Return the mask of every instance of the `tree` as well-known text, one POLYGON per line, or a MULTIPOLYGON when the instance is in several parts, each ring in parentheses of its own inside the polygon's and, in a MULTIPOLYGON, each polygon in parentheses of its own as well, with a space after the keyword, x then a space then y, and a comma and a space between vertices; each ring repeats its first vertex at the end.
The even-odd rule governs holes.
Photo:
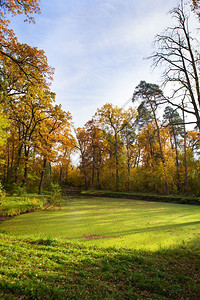
POLYGON ((39 5, 39 0, 20 1, 16 0, 4 0, 0 2, 0 101, 8 101, 7 96, 23 93, 23 95, 28 88, 27 84, 28 80, 32 84, 41 83, 47 87, 50 79, 52 79, 53 69, 48 66, 47 59, 43 50, 40 50, 35 47, 31 47, 28 45, 19 43, 13 30, 8 27, 9 23, 8 15, 16 16, 18 14, 24 14, 29 22, 34 22, 34 19, 31 14, 40 12, 39 5))
POLYGON ((182 110, 186 113, 193 115, 196 119, 196 124, 200 130, 200 91, 199 78, 200 74, 199 61, 199 56, 198 47, 195 39, 191 35, 189 24, 189 17, 186 11, 187 7, 181 0, 180 5, 170 12, 172 16, 176 21, 176 25, 167 28, 164 33, 156 36, 154 43, 157 46, 158 50, 149 57, 153 60, 153 64, 156 68, 159 65, 163 65, 165 69, 163 73, 163 82, 164 86, 170 84, 170 87, 173 88, 173 94, 167 99, 168 103, 182 110), (184 106, 182 106, 181 102, 184 98, 184 106), (187 100, 190 103, 186 103, 187 100))
POLYGON ((63 183, 66 184, 68 183, 68 176, 69 170, 71 166, 71 155, 75 149, 76 143, 75 139, 71 132, 71 125, 69 121, 71 120, 69 117, 69 112, 68 114, 68 121, 64 129, 60 134, 58 145, 58 156, 57 161, 59 168, 59 184, 62 185, 63 183))
POLYGON ((101 108, 97 110, 96 116, 100 125, 102 130, 105 132, 110 143, 114 146, 115 162, 115 177, 116 181, 115 186, 117 192, 119 189, 119 146, 121 142, 120 139, 120 133, 129 125, 132 120, 136 118, 136 114, 135 110, 131 108, 127 110, 123 110, 123 109, 113 105, 109 103, 107 103, 101 108))
POLYGON ((167 106, 164 111, 163 117, 164 123, 164 125, 169 127, 169 133, 170 131, 172 150, 174 147, 176 156, 177 180, 177 189, 179 193, 180 191, 180 181, 179 162, 179 157, 178 150, 179 140, 179 136, 184 134, 184 132, 183 125, 179 125, 179 124, 183 124, 183 121, 180 116, 178 112, 171 107, 169 106, 167 106))
POLYGON ((85 188, 87 191, 88 187, 88 167, 90 164, 90 159, 88 151, 89 145, 89 140, 87 131, 85 127, 81 128, 80 127, 76 129, 76 133, 77 143, 76 147, 80 152, 80 169, 83 173, 84 177, 85 188))
POLYGON ((23 96, 15 98, 10 102, 5 105, 5 110, 8 115, 12 125, 12 129, 14 129, 13 135, 18 135, 16 140, 17 144, 16 149, 17 151, 15 165, 15 181, 17 184, 18 178, 18 172, 20 163, 23 162, 24 164, 24 170, 23 181, 22 185, 25 185, 27 177, 28 171, 28 162, 31 150, 34 144, 34 137, 37 131, 42 125, 43 121, 49 117, 48 112, 52 107, 52 102, 54 99, 55 95, 45 90, 40 86, 31 86, 28 93, 23 96))
POLYGON ((35 47, 31 47, 26 44, 21 44, 15 39, 13 40, 4 42, 2 45, 0 42, 0 102, 5 102, 12 101, 12 98, 18 95, 25 95, 33 85, 43 85, 47 90, 49 87, 49 82, 52 80, 53 70, 52 68, 48 66, 48 62, 43 50, 40 50, 35 47))
POLYGON ((196 13, 200 20, 200 1, 198 0, 192 0, 192 10, 196 13))
MULTIPOLYGON (((134 102, 138 100, 142 101, 141 105, 147 109, 144 111, 151 110, 153 118, 157 131, 157 135, 159 144, 160 156, 163 165, 165 164, 165 160, 163 150, 161 138, 160 129, 158 122, 158 120, 156 114, 156 110, 159 104, 163 100, 164 96, 162 91, 159 87, 159 86, 155 84, 147 83, 145 81, 141 81, 137 87, 136 87, 132 98, 132 102, 134 102)), ((169 191, 167 181, 165 184, 166 192, 166 194, 169 194, 169 191)))
POLYGON ((102 165, 102 152, 105 150, 103 138, 101 129, 99 127, 96 120, 93 117, 92 119, 88 121, 85 125, 85 129, 87 130, 88 136, 88 158, 92 167, 92 190, 94 190, 95 186, 95 174, 96 172, 97 184, 97 189, 99 189, 100 185, 100 172, 102 165))
MULTIPOLYGON (((61 109, 61 105, 54 105, 49 111, 38 130, 38 138, 36 141, 36 146, 43 159, 43 164, 41 170, 39 188, 39 194, 41 194, 43 189, 44 177, 46 167, 48 163, 54 162, 58 159, 60 160, 59 154, 59 149, 58 144, 63 140, 63 133, 69 134, 70 128, 71 114, 65 112, 61 109)), ((66 136, 67 139, 70 136, 66 136)), ((66 139, 65 143, 66 144, 66 139)))
POLYGON ((8 13, 12 14, 12 16, 16 16, 18 14, 25 14, 27 18, 28 21, 33 21, 34 23, 34 18, 29 14, 38 13, 40 12, 39 4, 40 0, 17 0, 1 0, 0 3, 0 7, 1 15, 4 16, 8 13))
POLYGON ((182 109, 183 107, 182 112, 183 123, 184 137, 184 159, 185 175, 185 188, 186 186, 185 192, 188 193, 189 193, 189 190, 188 175, 187 158, 187 141, 186 143, 187 138, 186 134, 185 117, 184 102, 182 99, 182 109))
POLYGON ((135 143, 136 143, 136 122, 135 118, 132 120, 130 120, 126 127, 121 131, 121 137, 125 150, 124 148, 125 156, 124 163, 125 163, 127 171, 127 181, 126 179, 127 184, 127 188, 128 192, 130 190, 131 176, 131 167, 134 165, 136 165, 136 161, 138 158, 139 152, 135 143), (133 161, 134 159, 134 163, 133 161))
MULTIPOLYGON (((8 136, 8 132, 7 130, 9 126, 8 120, 7 119, 4 113, 3 112, 2 108, 0 106, 0 153, 1 155, 3 151, 2 147, 5 146, 8 136)), ((0 164, 4 163, 4 160, 0 158, 0 164)))

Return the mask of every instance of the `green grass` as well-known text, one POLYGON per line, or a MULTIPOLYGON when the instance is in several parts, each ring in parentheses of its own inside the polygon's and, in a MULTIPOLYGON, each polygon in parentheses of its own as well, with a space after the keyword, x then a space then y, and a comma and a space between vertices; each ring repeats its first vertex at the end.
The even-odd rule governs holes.
POLYGON ((147 250, 156 250, 166 248, 175 247, 191 241, 200 236, 200 210, 199 206, 195 206, 175 204, 141 201, 137 200, 100 198, 72 198, 65 201, 61 210, 49 211, 40 211, 29 214, 25 214, 6 221, 1 224, 0 232, 8 234, 25 237, 47 237, 62 238, 73 241, 77 241, 89 246, 93 246, 122 248, 127 248, 147 250))
MULTIPOLYGON (((62 209, 36 211, 30 214, 24 214, 0 223, 0 285, 0 299, 114 299, 199 299, 200 291, 200 208, 196 206, 130 200, 124 199, 94 198, 69 198, 63 202, 62 209)), ((18 201, 18 206, 22 202, 18 201)))
POLYGON ((199 275, 200 265, 200 259, 199 244, 182 247, 172 250, 152 252, 147 252, 124 249, 108 249, 93 247, 88 247, 75 243, 49 238, 43 239, 39 238, 17 239, 0 234, 0 299, 7 299, 107 299, 199 299, 200 291, 199 275))
POLYGON ((16 216, 17 215, 28 212, 31 212, 35 210, 40 209, 43 207, 43 196, 36 195, 32 194, 33 195, 21 196, 10 196, 6 197, 0 201, 0 218, 16 216))

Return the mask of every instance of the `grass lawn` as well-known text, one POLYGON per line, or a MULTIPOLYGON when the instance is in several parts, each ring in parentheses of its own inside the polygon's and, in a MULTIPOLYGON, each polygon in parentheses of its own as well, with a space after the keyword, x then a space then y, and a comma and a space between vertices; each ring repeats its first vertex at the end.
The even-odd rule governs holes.
POLYGON ((29 214, 21 215, 9 220, 3 222, 0 226, 0 232, 12 235, 27 237, 38 237, 42 238, 46 237, 63 238, 68 240, 81 242, 89 246, 96 245, 102 247, 114 247, 118 248, 122 247, 127 248, 147 250, 155 250, 183 245, 198 238, 200 234, 200 206, 195 206, 130 200, 122 199, 98 198, 70 198, 63 203, 61 210, 57 209, 54 211, 40 211, 29 214))
POLYGON ((200 255, 198 245, 188 248, 182 247, 175 250, 165 250, 154 252, 147 252, 124 249, 115 250, 110 248, 88 247, 76 243, 68 242, 63 240, 30 238, 24 239, 17 239, 0 234, 0 299, 89 299, 160 299, 199 299, 200 289, 199 275, 200 265, 200 255))
POLYGON ((97 299, 182 299, 199 299, 200 291, 200 208, 196 206, 106 198, 72 198, 63 202, 61 210, 48 211, 44 210, 21 215, 0 223, 0 275, 0 299, 97 299))

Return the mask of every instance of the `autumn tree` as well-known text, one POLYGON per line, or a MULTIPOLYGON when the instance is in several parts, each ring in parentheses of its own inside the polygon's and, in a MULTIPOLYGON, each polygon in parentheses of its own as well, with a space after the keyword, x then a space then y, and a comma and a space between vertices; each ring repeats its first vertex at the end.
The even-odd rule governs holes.
MULTIPOLYGON (((130 190, 131 178, 131 167, 135 167, 136 164, 140 154, 140 149, 139 151, 138 146, 136 138, 136 119, 135 117, 131 120, 129 120, 129 121, 125 127, 121 132, 120 135, 124 146, 125 158, 125 162, 124 162, 126 166, 127 174, 126 186, 128 191, 130 190)), ((136 117, 136 113, 135 111, 135 115, 136 117)))
POLYGON ((84 176, 84 182, 86 191, 88 188, 89 183, 88 174, 88 167, 90 164, 90 159, 88 151, 89 145, 89 140, 87 131, 85 127, 81 128, 82 127, 78 127, 76 130, 76 135, 77 143, 76 148, 79 150, 80 154, 80 164, 79 166, 84 176))
MULTIPOLYGON (((137 116, 136 121, 137 129, 140 133, 141 130, 145 131, 145 133, 149 146, 149 150, 148 152, 150 156, 150 159, 153 159, 154 155, 154 150, 153 143, 154 145, 155 136, 154 131, 150 130, 152 129, 151 123, 152 125, 153 119, 152 111, 147 107, 145 102, 143 101, 142 101, 137 108, 137 116)), ((139 142, 138 144, 140 145, 139 142)))
POLYGON ((46 166, 52 162, 56 163, 60 162, 60 182, 62 179, 62 169, 69 159, 69 155, 72 139, 70 125, 71 119, 71 115, 63 111, 59 105, 54 105, 55 98, 55 94, 50 91, 50 85, 52 78, 53 70, 48 64, 44 51, 26 44, 20 44, 14 32, 9 26, 10 22, 8 17, 23 14, 26 22, 35 22, 33 14, 40 13, 39 4, 40 0, 4 0, 0 2, 0 102, 3 108, 4 114, 9 118, 10 126, 9 136, 4 154, 5 163, 4 170, 4 181, 8 184, 16 183, 25 186, 29 180, 29 175, 36 178, 39 182, 39 192, 41 193, 43 189, 46 166), (36 173, 39 173, 40 180, 38 180, 36 173))
POLYGON ((60 154, 59 143, 63 142, 63 147, 65 141, 65 148, 67 148, 66 141, 69 137, 70 125, 71 119, 71 115, 69 112, 67 113, 62 110, 60 105, 55 105, 46 113, 46 117, 38 130, 38 138, 36 142, 36 146, 41 154, 43 160, 40 177, 39 190, 39 194, 41 194, 43 190, 44 176, 47 164, 50 164, 51 162, 55 162, 60 158, 60 154), (66 134, 65 139, 64 139, 63 135, 66 134))
POLYGON ((5 146, 7 141, 8 135, 8 130, 7 130, 9 126, 9 124, 7 118, 6 118, 4 113, 3 112, 1 106, 0 109, 0 164, 1 166, 4 162, 4 161, 1 156, 2 156, 2 154, 5 150, 5 146))
POLYGON ((96 186, 98 190, 100 186, 100 171, 102 167, 103 159, 103 151, 105 151, 104 143, 101 129, 99 127, 95 118, 90 119, 85 125, 85 129, 87 130, 88 138, 88 150, 87 148, 88 154, 88 158, 90 162, 92 169, 92 190, 94 190, 95 186, 95 172, 96 174, 96 180, 97 184, 96 186))
POLYGON ((0 1, 0 102, 11 100, 9 96, 21 94, 25 94, 27 92, 29 85, 39 83, 47 88, 51 79, 52 79, 53 69, 48 66, 47 59, 43 50, 40 50, 36 47, 31 47, 28 45, 19 43, 17 38, 13 30, 9 28, 9 21, 8 17, 10 13, 13 16, 20 14, 24 14, 26 18, 29 22, 34 22, 33 13, 37 13, 40 11, 39 6, 39 1, 37 0, 23 1, 12 0, 0 1))
POLYGON ((179 193, 180 191, 180 180, 179 161, 179 150, 178 150, 180 146, 180 137, 183 136, 184 132, 183 125, 183 121, 180 116, 177 110, 174 110, 172 107, 168 106, 167 106, 164 111, 163 118, 164 124, 162 125, 169 127, 169 130, 171 138, 170 140, 171 142, 172 149, 175 149, 176 158, 177 178, 177 189, 179 193))
POLYGON ((27 18, 28 21, 34 21, 34 19, 31 15, 31 14, 40 12, 40 10, 39 6, 40 0, 20 0, 22 1, 14 0, 2 0, 0 3, 0 10, 2 14, 2 16, 4 16, 9 13, 13 15, 11 16, 15 16, 18 14, 25 14, 27 18))
POLYGON ((132 102, 135 102, 139 100, 142 103, 140 103, 138 111, 140 112, 139 116, 140 116, 139 120, 141 121, 143 117, 143 119, 144 125, 152 121, 154 121, 157 131, 158 140, 160 148, 160 153, 161 159, 164 163, 164 156, 163 152, 161 139, 160 134, 160 127, 156 113, 159 103, 164 100, 162 99, 164 98, 163 93, 159 86, 155 84, 147 83, 145 81, 141 81, 137 87, 135 89, 134 94, 133 92, 132 102))
MULTIPOLYGON (((141 102, 140 106, 141 104, 145 109, 146 107, 146 111, 149 110, 151 111, 153 118, 157 131, 157 136, 159 145, 160 155, 161 160, 164 166, 165 160, 162 143, 161 139, 160 128, 158 120, 156 113, 158 106, 163 101, 164 97, 163 93, 159 86, 155 84, 147 83, 145 81, 141 81, 137 87, 135 89, 132 100, 134 102, 140 100, 141 102)), ((169 194, 169 190, 167 182, 165 183, 166 193, 167 194, 169 194)))
POLYGON ((115 186, 117 192, 119 189, 119 150, 121 142, 120 138, 120 134, 131 122, 136 116, 136 111, 131 108, 127 110, 120 108, 109 103, 107 103, 101 108, 97 110, 96 116, 100 125, 101 128, 106 135, 109 141, 113 146, 114 147, 115 163, 115 181, 116 179, 115 186))
MULTIPOLYGON (((184 112, 193 116, 196 118, 196 124, 200 130, 200 93, 199 76, 200 76, 198 43, 196 39, 192 37, 189 22, 189 14, 187 11, 187 6, 181 0, 179 6, 173 9, 170 13, 172 17, 177 23, 173 26, 167 28, 163 33, 156 36, 154 43, 158 50, 153 53, 150 57, 153 61, 154 66, 162 65, 164 67, 163 78, 163 83, 165 86, 170 84, 171 89, 173 90, 173 94, 167 100, 169 104, 184 111, 184 112), (184 106, 180 103, 184 98, 184 106)), ((197 2, 193 3, 197 5, 197 2)))
POLYGON ((58 151, 57 164, 59 167, 59 179, 58 181, 60 185, 69 183, 68 182, 68 176, 69 170, 71 166, 71 155, 74 153, 76 145, 76 141, 71 131, 72 124, 71 123, 71 117, 69 117, 69 112, 67 115, 67 121, 68 121, 64 128, 60 133, 60 136, 58 141, 57 150, 58 151))
POLYGON ((200 20, 200 1, 198 0, 192 0, 192 10, 196 13, 200 20))
POLYGON ((14 130, 13 135, 17 134, 16 141, 17 145, 14 151, 17 151, 15 163, 15 182, 18 183, 18 176, 19 166, 22 161, 24 162, 24 170, 23 181, 22 185, 26 185, 25 184, 27 178, 28 168, 28 163, 30 152, 33 146, 34 137, 37 131, 40 127, 43 121, 48 118, 47 111, 51 109, 54 97, 54 93, 49 93, 49 91, 41 90, 35 86, 28 89, 29 93, 24 95, 24 96, 13 98, 12 102, 9 102, 5 107, 5 111, 9 117, 12 125, 12 130, 14 130))

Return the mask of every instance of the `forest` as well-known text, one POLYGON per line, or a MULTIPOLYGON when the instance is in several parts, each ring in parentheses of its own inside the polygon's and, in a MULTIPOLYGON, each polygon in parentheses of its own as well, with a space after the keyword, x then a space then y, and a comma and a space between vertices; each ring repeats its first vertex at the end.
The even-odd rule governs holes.
MULTIPOLYGON (((132 104, 129 108, 116 106, 111 103, 107 103, 97 110, 93 117, 81 128, 74 127, 70 112, 65 112, 57 102, 55 93, 51 91, 54 69, 48 65, 44 51, 19 42, 14 32, 9 26, 9 15, 24 14, 29 22, 33 22, 32 13, 39 13, 39 1, 33 0, 28 2, 6 1, 1 3, 1 16, 0 57, 1 61, 0 94, 1 111, 0 116, 0 178, 3 189, 11 194, 17 191, 37 192, 40 194, 45 190, 51 189, 54 184, 73 186, 81 189, 146 192, 152 192, 162 194, 185 194, 200 195, 199 181, 200 175, 200 112, 199 61, 198 42, 192 35, 188 26, 189 14, 186 9, 183 2, 171 12, 172 17, 176 19, 176 26, 169 28, 162 34, 157 35, 154 42, 156 46, 155 52, 149 57, 156 69, 160 64, 163 68, 163 86, 141 80, 133 91, 132 104), (165 96, 163 87, 170 86, 171 95, 165 96), (79 163, 74 165, 74 159, 79 156, 79 163)), ((199 3, 194 1, 192 11, 199 16, 199 3)))
MULTIPOLYGON (((200 0, 187 1, 180 0, 175 8, 169 12, 175 24, 155 36, 152 52, 147 59, 151 61, 154 72, 162 71, 161 84, 145 81, 142 77, 133 89, 130 100, 120 106, 106 101, 82 127, 75 126, 70 112, 63 109, 52 88, 54 70, 49 64, 44 50, 20 42, 12 26, 11 18, 23 17, 25 21, 31 24, 35 23, 34 16, 40 13, 40 0, 0 0, 0 299, 170 299, 199 299, 200 291, 200 225, 200 184, 200 63, 199 38, 200 10, 200 0), (196 19, 197 29, 190 27, 192 17, 196 19)), ((88 3, 78 0, 79 5, 88 3)))

